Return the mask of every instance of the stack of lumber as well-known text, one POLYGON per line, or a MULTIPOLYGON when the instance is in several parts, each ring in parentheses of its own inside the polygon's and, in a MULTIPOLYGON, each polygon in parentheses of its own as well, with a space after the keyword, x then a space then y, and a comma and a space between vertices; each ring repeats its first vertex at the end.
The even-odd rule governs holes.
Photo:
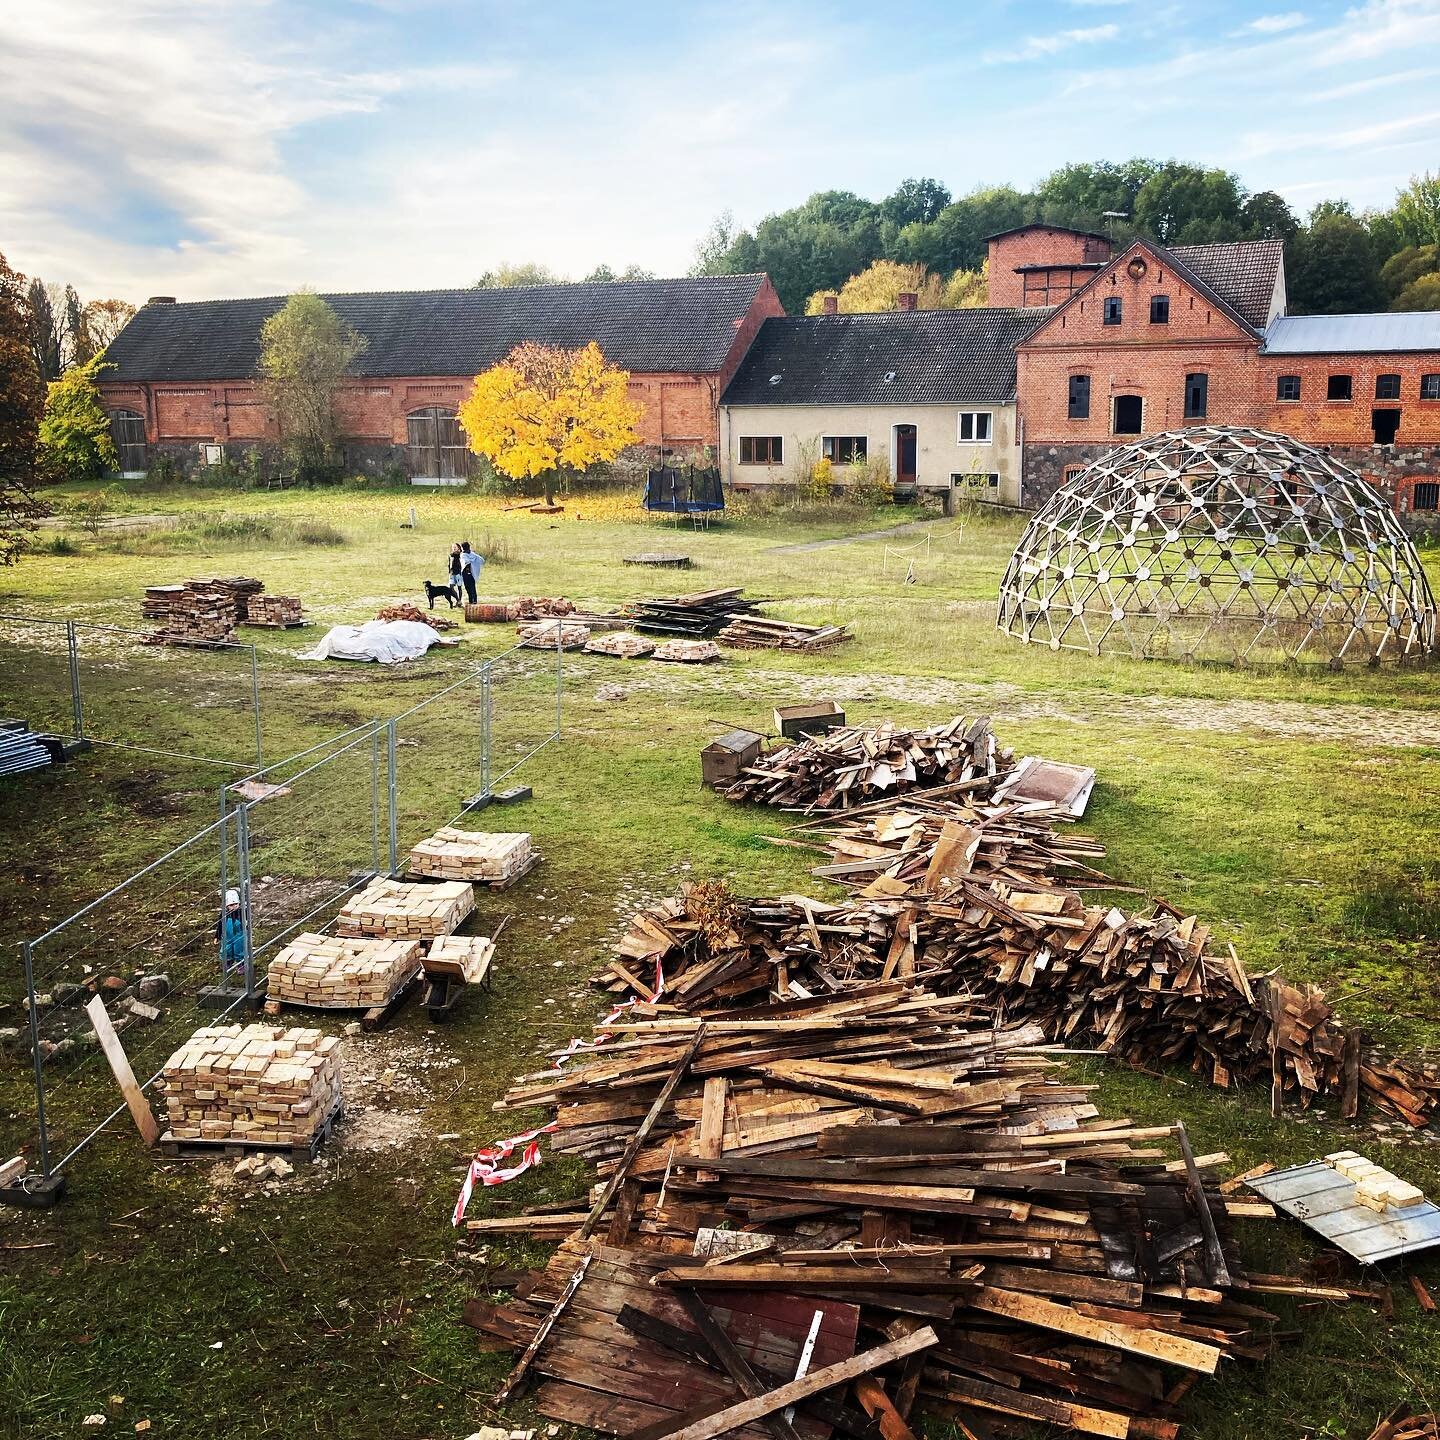
POLYGON ((675 639, 660 643, 654 649, 651 658, 658 661, 682 663, 707 663, 721 660, 723 655, 714 641, 675 639))
POLYGON ((494 942, 487 937, 450 935, 433 940, 421 962, 427 974, 447 976, 462 980, 468 984, 478 984, 486 978, 495 950, 494 942))
POLYGON ((187 586, 218 592, 228 596, 234 601, 236 620, 242 622, 248 618, 250 604, 264 589, 263 582, 252 577, 213 577, 207 580, 187 580, 187 586))
POLYGON ((297 596, 257 595, 249 598, 247 623, 251 625, 278 628, 304 624, 302 600, 297 596))
POLYGON ((1440 1107, 1440 1066, 1386 1059, 1365 1049, 1358 1031, 1345 1030, 1319 988, 1290 986, 1280 977, 1249 978, 1232 947, 1213 946, 1208 926, 1159 901, 1143 915, 1086 903, 1081 886, 1114 884, 1091 866, 1103 849, 1048 813, 1017 801, 981 806, 936 798, 933 792, 802 825, 784 844, 809 844, 825 836, 831 861, 815 873, 856 890, 850 901, 837 904, 800 896, 740 901, 718 885, 697 886, 636 916, 603 982, 624 989, 636 966, 659 965, 676 1004, 842 994, 855 986, 895 977, 948 994, 968 994, 993 1014, 1035 1020, 1053 1040, 1100 1051, 1141 1069, 1183 1064, 1214 1085, 1269 1084, 1274 1110, 1336 1096, 1347 1119, 1356 1115, 1361 1097, 1419 1127, 1440 1107))
POLYGON ((409 866, 411 873, 444 880, 461 880, 503 886, 526 872, 537 858, 531 835, 525 832, 474 832, 446 826, 420 842, 410 851, 409 866))
POLYGON ((634 629, 649 634, 695 638, 711 637, 721 631, 735 616, 752 612, 756 607, 755 602, 743 600, 741 587, 705 591, 683 596, 654 598, 632 602, 628 607, 634 629))
POLYGON ((1375 1428, 1368 1440, 1440 1440, 1440 1421, 1433 1411, 1416 1414, 1405 1414, 1406 1407, 1401 1406, 1375 1428))
POLYGON ((419 885, 378 876, 362 891, 348 900, 337 916, 337 934, 344 937, 370 936, 393 939, 432 938, 452 934, 475 907, 473 886, 465 882, 445 882, 419 885))
POLYGON ((1037 1025, 971 1028, 973 1004, 887 981, 834 1001, 801 1001, 686 1018, 665 1007, 638 1005, 588 1063, 521 1079, 501 1107, 546 1106, 555 1116, 554 1149, 596 1163, 602 1183, 585 1209, 471 1221, 475 1235, 515 1232, 564 1240, 547 1267, 506 1304, 471 1301, 464 1318, 494 1343, 524 1352, 500 1398, 533 1373, 542 1377, 533 1403, 548 1418, 622 1435, 761 1436, 792 1402, 798 1407, 778 1434, 868 1433, 866 1415, 880 1417, 883 1437, 906 1440, 919 1414, 999 1435, 1036 1422, 1103 1436, 1174 1437, 1180 1396, 1227 1357, 1261 1358, 1269 1349, 1271 1324, 1234 1257, 1228 1203, 1206 1172, 1226 1157, 1193 1157, 1181 1127, 1141 1127, 1100 1116, 1086 1087, 1063 1083, 1037 1025), (802 1363, 807 1335, 821 1337, 802 1363))
POLYGON ((142 609, 143 617, 160 621, 160 626, 146 643, 185 646, 204 646, 232 642, 237 618, 237 600, 234 594, 219 587, 219 582, 187 581, 184 585, 148 587, 142 609))
POLYGON ((951 794, 988 795, 1013 764, 1013 754, 999 744, 987 716, 971 721, 959 715, 946 724, 912 731, 887 722, 878 727, 841 727, 771 751, 746 770, 724 794, 729 798, 809 811, 847 809, 913 789, 944 788, 951 794))
POLYGON ((273 1002, 348 1009, 386 1006, 420 969, 421 943, 417 940, 392 940, 303 933, 290 942, 271 962, 268 970, 267 997, 273 1002))
POLYGON ((158 1084, 164 1095, 170 1135, 175 1140, 213 1140, 303 1144, 326 1122, 341 1100, 341 1082, 337 1040, 314 1029, 290 1029, 262 1024, 234 1025, 201 1028, 167 1060, 158 1084))
POLYGON ((592 637, 585 646, 585 652, 625 658, 640 658, 651 655, 656 650, 656 642, 626 631, 620 631, 592 637))
POLYGON ((384 606, 377 612, 376 619, 387 622, 398 621, 407 621, 427 624, 437 631, 441 631, 458 628, 457 623, 435 612, 424 610, 408 602, 399 602, 384 606))
POLYGON ((565 650, 583 649, 590 640, 591 630, 586 626, 557 619, 550 619, 528 624, 521 624, 518 628, 518 644, 523 647, 553 649, 558 647, 565 650))
POLYGON ((770 619, 750 615, 733 618, 715 637, 720 643, 731 647, 755 649, 770 648, 811 652, 828 648, 854 638, 846 625, 817 626, 770 619))

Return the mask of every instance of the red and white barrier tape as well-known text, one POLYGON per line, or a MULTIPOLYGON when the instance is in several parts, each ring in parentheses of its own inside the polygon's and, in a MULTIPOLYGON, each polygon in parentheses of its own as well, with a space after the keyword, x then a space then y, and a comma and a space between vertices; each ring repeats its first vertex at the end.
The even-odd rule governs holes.
MULTIPOLYGON (((612 1033, 607 1027, 611 1026, 628 1010, 642 1001, 638 998, 619 1003, 600 1023, 598 1036, 592 1041, 577 1037, 572 1039, 564 1051, 552 1063, 555 1069, 563 1068, 566 1061, 578 1053, 590 1053, 601 1047, 612 1037, 612 1033)), ((667 980, 658 956, 655 964, 656 980, 652 998, 644 1003, 657 1003, 667 991, 667 980)))
POLYGON ((524 1134, 497 1141, 479 1151, 472 1160, 455 1207, 452 1222, 457 1228, 461 1223, 477 1183, 487 1187, 505 1183, 541 1162, 540 1136, 555 1131, 558 1122, 553 1122, 524 1134), (523 1147, 519 1164, 506 1168, 497 1168, 497 1162, 508 1159, 517 1147, 523 1147))

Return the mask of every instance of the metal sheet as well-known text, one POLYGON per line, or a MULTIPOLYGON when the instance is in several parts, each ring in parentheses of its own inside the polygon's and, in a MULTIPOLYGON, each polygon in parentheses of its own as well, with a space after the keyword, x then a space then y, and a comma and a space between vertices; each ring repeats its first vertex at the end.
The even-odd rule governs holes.
POLYGON ((1364 1264, 1376 1263, 1399 1255, 1440 1245, 1440 1208, 1428 1200, 1403 1210, 1375 1211, 1357 1203, 1355 1185, 1321 1160, 1271 1173, 1247 1182, 1253 1190, 1364 1264))
POLYGON ((1422 352, 1440 351, 1440 312, 1380 312, 1367 314, 1337 315, 1282 316, 1272 321, 1266 331, 1262 354, 1322 354, 1422 352))

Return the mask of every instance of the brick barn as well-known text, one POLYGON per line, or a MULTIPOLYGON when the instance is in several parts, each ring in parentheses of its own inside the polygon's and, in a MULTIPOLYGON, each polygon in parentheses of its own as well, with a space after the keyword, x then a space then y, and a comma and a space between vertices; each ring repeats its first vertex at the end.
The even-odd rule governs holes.
POLYGON ((1193 424, 1239 424, 1271 429, 1322 447, 1366 477, 1415 525, 1434 523, 1440 474, 1440 312, 1338 316, 1287 316, 1282 243, 1275 240, 1165 248, 1139 239, 1085 272, 1076 265, 1077 239, 1038 225, 1027 229, 1023 250, 1014 231, 991 239, 991 285, 1012 286, 1019 275, 1022 295, 1054 299, 1067 283, 1085 277, 1017 348, 1017 382, 1024 505, 1039 506, 1070 476, 1106 450, 1132 438, 1193 424), (1046 237, 1063 239, 1048 250, 1046 237))
MULTIPOLYGON (((323 298, 369 342, 335 403, 346 465, 366 472, 397 464, 417 482, 455 482, 467 474, 471 458, 454 415, 475 374, 502 359, 514 345, 527 340, 572 348, 595 340, 609 361, 631 372, 630 395, 642 405, 641 440, 648 449, 693 452, 718 445, 718 401, 763 321, 784 311, 767 276, 748 275, 665 280, 327 295, 323 298)), ((158 452, 172 455, 185 469, 279 443, 279 432, 255 385, 261 324, 284 304, 284 297, 181 303, 163 297, 149 301, 107 350, 112 365, 100 382, 125 474, 144 472, 158 452)))

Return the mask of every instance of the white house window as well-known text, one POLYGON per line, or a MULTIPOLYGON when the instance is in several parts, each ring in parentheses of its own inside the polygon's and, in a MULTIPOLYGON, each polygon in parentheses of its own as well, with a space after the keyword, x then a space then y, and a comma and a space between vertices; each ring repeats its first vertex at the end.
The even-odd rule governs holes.
POLYGON ((846 465, 865 461, 867 457, 868 436, 824 436, 822 440, 822 456, 836 465, 846 465))
POLYGON ((958 444, 990 444, 992 437, 992 413, 987 411, 979 412, 959 412, 958 421, 958 444))

